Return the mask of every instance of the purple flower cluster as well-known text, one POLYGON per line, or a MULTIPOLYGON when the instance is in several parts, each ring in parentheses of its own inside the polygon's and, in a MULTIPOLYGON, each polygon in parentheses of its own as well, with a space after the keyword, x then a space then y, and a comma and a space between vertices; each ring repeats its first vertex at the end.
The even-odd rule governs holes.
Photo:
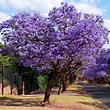
POLYGON ((1 52, 3 53, 7 53, 11 56, 18 55, 19 57, 19 62, 23 62, 24 66, 28 66, 33 67, 39 70, 49 69, 55 67, 51 64, 56 64, 59 60, 60 67, 68 64, 67 62, 71 61, 71 65, 74 65, 77 60, 81 61, 84 65, 89 61, 88 65, 91 65, 91 62, 95 62, 95 60, 94 56, 96 56, 101 47, 108 41, 108 35, 109 31, 103 26, 103 21, 101 17, 99 16, 91 15, 84 13, 84 14, 77 11, 75 7, 66 3, 62 3, 60 7, 58 8, 54 8, 49 12, 48 17, 44 17, 42 16, 38 13, 30 14, 25 12, 19 13, 14 16, 10 19, 0 24, 0 33, 2 36, 2 41, 3 39, 5 45, 2 49, 1 52))
POLYGON ((84 72, 84 76, 89 80, 93 80, 100 77, 105 77, 106 76, 107 77, 110 73, 110 49, 104 50, 106 49, 102 49, 100 52, 100 53, 96 58, 96 63, 94 67, 92 68, 86 69, 84 72))

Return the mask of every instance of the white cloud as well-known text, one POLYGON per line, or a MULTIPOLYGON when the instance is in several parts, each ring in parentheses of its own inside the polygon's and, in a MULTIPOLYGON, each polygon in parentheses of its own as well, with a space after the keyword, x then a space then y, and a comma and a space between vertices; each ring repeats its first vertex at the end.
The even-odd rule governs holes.
POLYGON ((88 13, 92 14, 91 13, 102 15, 102 14, 104 10, 101 9, 96 7, 97 6, 86 3, 81 4, 83 3, 77 3, 76 6, 76 8, 80 11, 88 13))
POLYGON ((106 44, 102 47, 106 49, 110 48, 110 44, 106 44))
POLYGON ((110 20, 104 19, 104 26, 110 30, 110 20))
POLYGON ((88 3, 86 2, 90 3, 95 4, 101 1, 99 0, 80 0, 80 2, 85 2, 88 3))
POLYGON ((93 3, 91 4, 95 4, 101 1, 99 0, 85 0, 88 2, 93 3))
MULTIPOLYGON (((99 8, 96 6, 96 2, 97 3, 101 0, 82 0, 79 2, 75 2, 74 0, 70 2, 69 3, 74 5, 78 11, 87 13, 92 14, 92 13, 98 15, 102 15, 105 10, 106 9, 99 8)), ((68 1, 69 1, 70 0, 68 0, 68 1)))
POLYGON ((0 7, 7 9, 10 8, 17 9, 15 10, 21 11, 25 10, 26 11, 37 11, 43 14, 49 13, 47 12, 50 10, 55 6, 59 6, 63 0, 0 0, 0 7))
POLYGON ((1 12, 0 13, 0 23, 5 20, 9 19, 11 17, 5 13, 1 12))
POLYGON ((61 2, 67 1, 72 4, 75 5, 75 6, 79 11, 84 12, 97 14, 102 15, 102 14, 104 11, 104 9, 98 8, 96 7, 96 3, 97 3, 101 0, 80 0, 80 2, 75 2, 75 0, 0 0, 0 7, 5 8, 5 9, 12 8, 19 11, 24 11, 22 10, 29 11, 37 11, 43 14, 47 14, 49 10, 50 10, 55 6, 60 6, 61 2))
MULTIPOLYGON (((104 19, 104 25, 109 31, 110 29, 110 20, 104 19)), ((109 37, 109 44, 105 44, 103 47, 107 49, 108 48, 110 48, 110 33, 108 39, 109 37)))

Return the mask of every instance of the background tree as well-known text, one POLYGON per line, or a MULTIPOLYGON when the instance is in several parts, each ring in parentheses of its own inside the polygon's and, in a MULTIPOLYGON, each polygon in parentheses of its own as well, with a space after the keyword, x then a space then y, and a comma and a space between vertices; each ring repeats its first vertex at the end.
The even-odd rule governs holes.
MULTIPOLYGON (((0 77, 0 81, 2 84, 2 96, 4 93, 4 86, 8 85, 6 84, 10 82, 9 81, 5 76, 4 78, 5 75, 3 74, 6 74, 4 68, 8 68, 10 66, 9 61, 10 58, 6 55, 4 55, 0 54, 0 74, 1 72, 0 77)), ((2 49, 3 45, 0 41, 0 49, 1 47, 2 49)))
POLYGON ((110 73, 110 49, 103 49, 99 52, 101 53, 96 57, 96 66, 95 64, 93 68, 88 68, 90 69, 85 70, 84 75, 88 80, 89 82, 98 83, 108 83, 109 85, 110 79, 109 81, 110 73))

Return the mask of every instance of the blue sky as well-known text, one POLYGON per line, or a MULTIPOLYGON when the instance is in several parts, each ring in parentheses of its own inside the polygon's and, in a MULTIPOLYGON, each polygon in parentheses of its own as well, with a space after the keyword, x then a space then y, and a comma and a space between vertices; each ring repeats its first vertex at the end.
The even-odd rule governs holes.
POLYGON ((102 18, 109 19, 110 19, 110 0, 101 0, 99 1, 101 2, 97 3, 97 7, 105 9, 105 10, 102 16, 104 17, 102 18))
MULTIPOLYGON (((49 10, 50 10, 55 6, 60 6, 61 2, 68 2, 69 4, 73 4, 77 9, 78 10, 82 12, 98 14, 99 15, 101 15, 104 20, 105 24, 104 22, 105 28, 106 26, 109 30, 110 28, 110 0, 0 0, 0 22, 4 21, 5 20, 11 18, 9 17, 19 12, 26 11, 31 12, 36 11, 41 13, 45 15, 47 14, 49 10)), ((103 47, 108 48, 110 47, 110 44, 107 44, 103 47)))

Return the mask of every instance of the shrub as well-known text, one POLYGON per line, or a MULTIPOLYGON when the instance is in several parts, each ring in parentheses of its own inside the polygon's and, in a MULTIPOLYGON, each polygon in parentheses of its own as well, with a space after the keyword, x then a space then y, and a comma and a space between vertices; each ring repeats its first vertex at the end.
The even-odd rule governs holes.
POLYGON ((48 82, 48 76, 46 75, 40 75, 37 77, 37 81, 39 89, 40 90, 45 90, 47 86, 48 82))

